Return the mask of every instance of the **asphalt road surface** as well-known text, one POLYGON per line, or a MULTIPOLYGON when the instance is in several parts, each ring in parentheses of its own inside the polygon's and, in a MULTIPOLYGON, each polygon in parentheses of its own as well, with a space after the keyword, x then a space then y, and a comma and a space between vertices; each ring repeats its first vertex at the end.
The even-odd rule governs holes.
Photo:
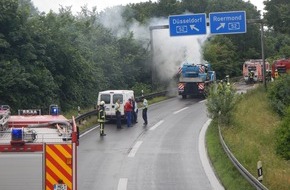
POLYGON ((117 129, 114 123, 104 125, 107 136, 103 137, 99 137, 99 127, 86 134, 81 137, 78 149, 78 190, 207 190, 214 189, 203 167, 199 153, 199 133, 203 126, 208 120, 205 103, 206 102, 194 99, 183 99, 177 97, 152 105, 148 107, 148 120, 149 124, 145 127, 143 125, 142 112, 139 108, 138 119, 138 123, 128 129, 124 123, 123 125, 124 129, 117 129))

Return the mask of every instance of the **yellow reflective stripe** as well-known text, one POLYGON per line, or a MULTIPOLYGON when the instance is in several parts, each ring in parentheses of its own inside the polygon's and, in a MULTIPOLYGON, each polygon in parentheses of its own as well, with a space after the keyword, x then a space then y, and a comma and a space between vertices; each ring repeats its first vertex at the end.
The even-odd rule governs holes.
MULTIPOLYGON (((62 179, 65 184, 67 184, 67 185, 71 190, 72 186, 72 182, 66 178, 66 176, 61 173, 58 169, 59 168, 57 168, 47 159, 46 158, 47 167, 48 167, 61 179, 62 179)), ((53 182, 52 184, 54 184, 53 182)))
MULTIPOLYGON (((52 184, 57 184, 57 181, 55 180, 54 179, 47 171, 46 173, 46 179, 52 184)), ((46 190, 51 190, 47 185, 46 186, 46 190)))
MULTIPOLYGON (((63 156, 64 154, 66 158, 68 158, 72 157, 71 154, 72 153, 67 152, 67 151, 64 147, 63 149, 63 145, 55 145, 56 148, 60 150, 61 153, 62 151, 63 156)), ((68 145, 69 148, 71 148, 71 145, 68 145)))
POLYGON ((51 147, 47 147, 47 153, 52 156, 55 161, 56 159, 56 163, 57 162, 71 175, 72 175, 72 170, 60 157, 56 154, 55 153, 52 149, 49 148, 51 147))

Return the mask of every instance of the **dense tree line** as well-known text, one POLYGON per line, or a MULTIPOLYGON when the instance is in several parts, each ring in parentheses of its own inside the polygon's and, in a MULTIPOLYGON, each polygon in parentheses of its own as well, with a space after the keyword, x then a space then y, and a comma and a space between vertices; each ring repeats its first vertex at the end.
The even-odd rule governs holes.
MULTIPOLYGON (((95 105, 97 93, 101 90, 112 89, 145 89, 149 92, 151 83, 150 58, 150 48, 144 46, 144 42, 136 40, 133 33, 129 32, 122 36, 116 37, 115 32, 103 26, 100 21, 102 14, 97 12, 95 7, 91 10, 82 6, 82 11, 76 15, 72 14, 70 7, 60 7, 59 13, 50 12, 46 14, 38 12, 30 0, 1 0, 0 6, 0 104, 9 104, 13 109, 37 108, 47 109, 48 105, 55 103, 60 105, 63 111, 74 108, 78 105, 85 107, 95 105)), ((204 59, 211 62, 220 79, 227 74, 234 76, 240 75, 242 63, 247 59, 261 58, 260 35, 260 29, 259 24, 249 24, 246 34, 232 35, 219 35, 210 37, 204 47, 204 59)), ((149 1, 135 4, 129 4, 122 15, 128 24, 136 20, 141 23, 145 23, 151 18, 187 13, 204 13, 226 11, 246 10, 248 20, 260 18, 260 14, 251 3, 240 0, 160 0, 156 2, 149 1)), ((266 34, 266 58, 273 58, 281 56, 289 56, 289 44, 290 40, 288 26, 289 2, 285 1, 272 0, 266 2, 266 16, 268 27, 266 34)))
POLYGON ((47 14, 43 14, 36 11, 29 0, 17 1, 19 0, 2 0, 0 4, 0 74, 1 78, 0 89, 0 100, 2 104, 8 104, 15 109, 41 108, 46 111, 49 105, 53 103, 59 104, 62 110, 68 110, 79 105, 85 107, 94 105, 99 90, 113 89, 132 88, 135 83, 150 81, 150 75, 149 71, 145 69, 146 62, 148 58, 148 52, 137 41, 133 40, 132 35, 128 35, 121 38, 117 38, 107 29, 102 26, 98 21, 98 15, 94 10, 90 11, 84 7, 81 13, 76 16, 72 15, 70 8, 61 8, 58 14, 51 12, 47 14))

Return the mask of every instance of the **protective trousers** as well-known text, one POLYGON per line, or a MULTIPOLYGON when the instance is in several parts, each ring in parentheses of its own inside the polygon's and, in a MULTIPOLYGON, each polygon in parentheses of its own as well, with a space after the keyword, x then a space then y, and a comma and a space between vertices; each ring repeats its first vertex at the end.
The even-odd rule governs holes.
POLYGON ((142 111, 142 116, 144 121, 144 125, 147 125, 148 124, 147 115, 147 108, 144 108, 142 111))
POLYGON ((100 122, 100 135, 103 136, 104 134, 104 122, 100 122))

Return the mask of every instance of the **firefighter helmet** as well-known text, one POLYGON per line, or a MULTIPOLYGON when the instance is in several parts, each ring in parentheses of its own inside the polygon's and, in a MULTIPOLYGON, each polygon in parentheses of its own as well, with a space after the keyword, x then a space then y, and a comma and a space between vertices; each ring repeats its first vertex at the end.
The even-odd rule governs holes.
POLYGON ((104 100, 103 102, 102 100, 100 103, 101 106, 104 106, 105 104, 104 100))

